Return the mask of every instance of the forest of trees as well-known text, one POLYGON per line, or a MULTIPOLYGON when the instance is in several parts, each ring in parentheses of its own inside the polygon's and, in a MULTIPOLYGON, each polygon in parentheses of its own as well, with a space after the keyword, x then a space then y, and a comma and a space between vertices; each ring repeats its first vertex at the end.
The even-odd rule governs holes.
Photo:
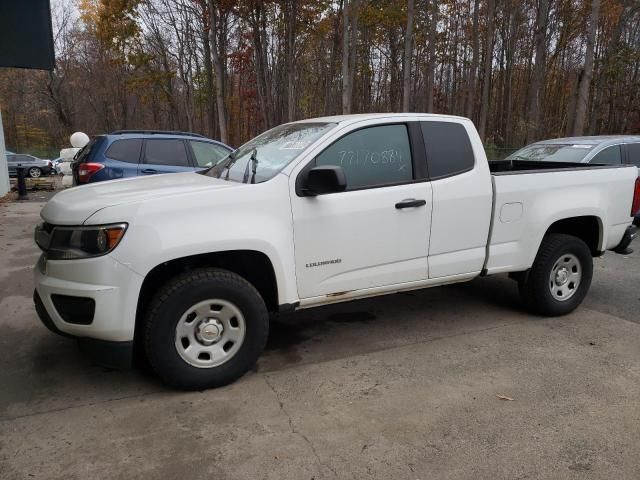
POLYGON ((0 69, 0 101, 8 149, 53 151, 67 145, 69 133, 79 130, 94 134, 125 128, 150 128, 195 131, 237 146, 267 128, 296 119, 345 113, 407 111, 455 114, 472 118, 487 145, 497 148, 516 147, 538 139, 572 135, 616 133, 640 133, 640 0, 83 0, 51 0, 57 65, 53 72, 0 69))

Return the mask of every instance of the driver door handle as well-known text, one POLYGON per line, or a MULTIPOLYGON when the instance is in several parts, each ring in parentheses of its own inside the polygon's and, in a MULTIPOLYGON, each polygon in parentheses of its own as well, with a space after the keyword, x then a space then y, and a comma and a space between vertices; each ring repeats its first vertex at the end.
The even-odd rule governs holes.
POLYGON ((144 169, 143 168, 142 173, 147 174, 156 174, 157 172, 157 170, 153 169, 144 169))
POLYGON ((419 207, 426 205, 426 200, 422 199, 406 199, 402 201, 395 204, 395 208, 398 209, 410 208, 419 207))

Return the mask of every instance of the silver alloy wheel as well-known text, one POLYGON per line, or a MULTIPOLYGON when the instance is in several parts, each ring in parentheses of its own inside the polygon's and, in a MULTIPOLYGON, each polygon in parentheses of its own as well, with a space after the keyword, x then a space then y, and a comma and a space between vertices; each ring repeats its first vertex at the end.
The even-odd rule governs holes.
POLYGON ((37 178, 41 176, 41 171, 40 169, 36 167, 31 167, 28 172, 30 177, 35 178, 37 178))
POLYGON ((244 316, 237 306, 225 300, 217 299, 210 299, 199 302, 187 309, 176 325, 175 342, 176 349, 183 360, 193 366, 200 368, 210 368, 219 366, 230 360, 238 351, 242 345, 245 337, 246 327, 244 316))
POLYGON ((561 301, 565 301, 571 298, 577 291, 582 279, 582 270, 581 263, 575 255, 571 254, 564 254, 555 263, 550 273, 549 284, 550 291, 554 299, 561 301))

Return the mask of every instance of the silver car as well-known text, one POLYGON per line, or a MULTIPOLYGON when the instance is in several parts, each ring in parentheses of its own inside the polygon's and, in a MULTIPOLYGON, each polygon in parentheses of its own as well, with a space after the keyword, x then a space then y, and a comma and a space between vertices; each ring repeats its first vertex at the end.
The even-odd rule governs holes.
POLYGON ((50 160, 44 160, 28 154, 11 154, 7 153, 7 161, 9 173, 10 176, 17 176, 17 167, 21 167, 25 168, 26 176, 33 178, 37 178, 48 175, 52 172, 52 164, 50 160))
MULTIPOLYGON (((634 136, 612 135, 613 136, 590 136, 561 138, 541 141, 528 145, 508 156, 505 160, 519 160, 571 163, 587 163, 609 165, 632 164, 640 168, 640 136, 634 136)), ((635 218, 634 224, 640 225, 640 215, 635 218)))
POLYGON ((640 168, 640 136, 624 136, 593 136, 561 138, 541 141, 526 146, 510 155, 506 160, 520 160, 575 163, 594 163, 610 165, 623 164, 634 164, 640 168))

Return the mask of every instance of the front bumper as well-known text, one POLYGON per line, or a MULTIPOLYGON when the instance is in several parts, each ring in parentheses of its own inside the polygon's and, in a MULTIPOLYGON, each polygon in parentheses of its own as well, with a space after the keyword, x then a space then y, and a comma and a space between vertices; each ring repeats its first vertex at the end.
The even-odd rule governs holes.
POLYGON ((128 267, 108 255, 96 258, 68 260, 47 261, 46 256, 42 255, 34 270, 35 289, 40 301, 39 314, 45 311, 50 321, 42 320, 47 326, 72 337, 92 339, 111 342, 133 342, 138 297, 143 278, 128 267), (68 312, 59 311, 54 301, 57 296, 78 297, 92 300, 94 305, 92 317, 82 323, 73 323, 68 312))
POLYGON ((35 289, 33 296, 36 311, 43 324, 52 332, 59 335, 71 338, 76 338, 82 352, 89 357, 96 363, 105 367, 124 370, 130 368, 133 362, 133 341, 123 342, 115 342, 83 337, 75 337, 64 332, 57 328, 47 311, 37 291, 35 289))

